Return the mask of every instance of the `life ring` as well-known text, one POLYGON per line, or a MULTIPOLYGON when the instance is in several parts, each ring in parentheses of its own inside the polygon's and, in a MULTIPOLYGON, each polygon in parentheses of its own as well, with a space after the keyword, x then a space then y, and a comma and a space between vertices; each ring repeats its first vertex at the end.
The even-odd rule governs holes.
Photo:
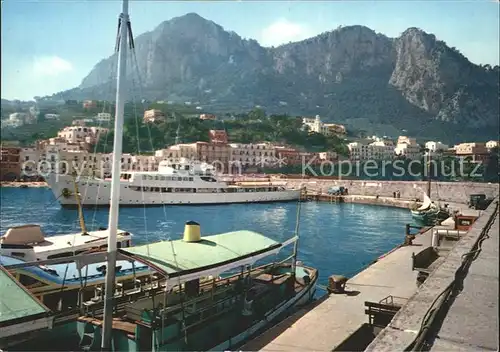
POLYGON ((63 188, 61 193, 63 197, 67 198, 71 196, 72 195, 71 191, 67 188, 63 188))

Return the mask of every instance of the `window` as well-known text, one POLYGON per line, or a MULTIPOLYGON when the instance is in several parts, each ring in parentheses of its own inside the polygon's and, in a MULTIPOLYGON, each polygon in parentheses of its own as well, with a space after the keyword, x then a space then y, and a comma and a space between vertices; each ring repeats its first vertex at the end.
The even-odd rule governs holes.
POLYGON ((62 258, 66 257, 73 256, 73 253, 71 252, 66 252, 62 253, 51 255, 47 257, 49 259, 62 258))
POLYGON ((25 286, 29 286, 37 284, 42 284, 41 282, 29 276, 22 274, 20 274, 20 276, 19 280, 21 284, 25 286))

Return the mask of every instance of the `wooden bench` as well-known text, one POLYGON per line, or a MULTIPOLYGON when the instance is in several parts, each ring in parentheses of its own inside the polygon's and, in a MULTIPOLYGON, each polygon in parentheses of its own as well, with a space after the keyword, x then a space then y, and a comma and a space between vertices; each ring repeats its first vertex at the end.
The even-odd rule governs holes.
POLYGON ((398 305, 391 305, 373 302, 365 301, 365 314, 367 314, 369 318, 369 324, 375 326, 383 326, 383 327, 387 326, 397 312, 402 307, 398 305))

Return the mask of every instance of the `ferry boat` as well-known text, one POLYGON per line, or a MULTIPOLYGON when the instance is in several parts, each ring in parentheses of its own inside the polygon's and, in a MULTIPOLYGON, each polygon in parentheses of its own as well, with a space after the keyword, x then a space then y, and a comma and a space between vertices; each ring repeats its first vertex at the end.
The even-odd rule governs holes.
MULTIPOLYGON (((269 182, 239 183, 233 184, 219 180, 212 165, 196 161, 192 162, 182 157, 178 162, 165 160, 159 163, 158 172, 122 172, 120 176, 120 194, 119 205, 123 206, 199 204, 220 204, 233 203, 293 201, 300 199, 300 189, 286 189, 286 184, 269 182)), ((78 206, 78 200, 82 206, 109 206, 111 197, 111 180, 89 177, 66 175, 51 173, 47 178, 47 182, 53 193, 62 206, 78 206)))
MULTIPOLYGON (((58 258, 69 257, 86 252, 104 250, 107 248, 107 243, 109 235, 109 230, 102 230, 58 235, 50 236, 46 236, 39 225, 31 224, 13 227, 8 229, 6 233, 0 239, 0 255, 14 257, 27 262, 58 258)), ((122 248, 131 247, 132 236, 129 232, 118 230, 117 237, 117 247, 122 248)))

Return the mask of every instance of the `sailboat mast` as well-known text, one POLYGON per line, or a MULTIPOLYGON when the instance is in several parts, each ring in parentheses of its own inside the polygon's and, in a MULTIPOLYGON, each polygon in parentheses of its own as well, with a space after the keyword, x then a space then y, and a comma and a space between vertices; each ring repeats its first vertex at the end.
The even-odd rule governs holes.
POLYGON ((117 233, 120 193, 120 178, 122 151, 123 129, 125 99, 124 97, 126 80, 126 69, 128 29, 129 16, 128 15, 128 0, 123 0, 122 5, 122 11, 120 18, 117 75, 117 83, 114 134, 114 142, 113 146, 111 192, 109 221, 108 228, 109 234, 108 238, 105 292, 103 331, 101 345, 101 349, 104 351, 111 351, 112 320, 115 277, 115 272, 117 253, 117 233))

